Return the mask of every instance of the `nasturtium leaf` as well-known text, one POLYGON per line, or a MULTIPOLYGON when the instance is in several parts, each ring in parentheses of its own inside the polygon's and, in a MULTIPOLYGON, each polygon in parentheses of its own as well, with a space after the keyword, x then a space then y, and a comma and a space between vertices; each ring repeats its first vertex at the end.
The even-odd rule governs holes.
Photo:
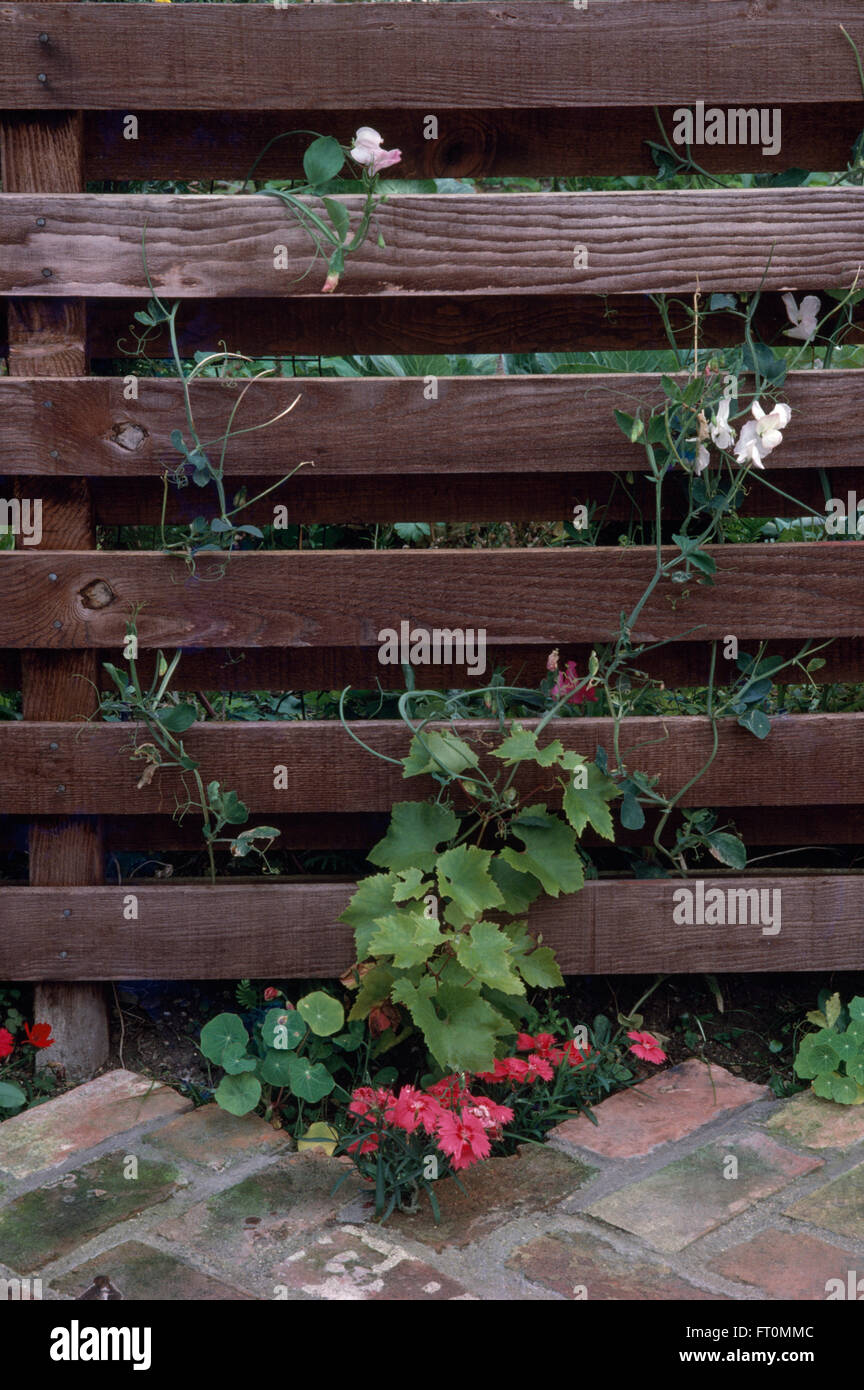
POLYGON ((332 1156, 334 1152, 339 1139, 338 1131, 331 1125, 325 1122, 318 1121, 311 1124, 297 1142, 297 1150, 300 1152, 311 1149, 322 1149, 328 1156, 332 1156))
POLYGON ((399 881, 395 874, 377 874, 366 877, 361 881, 348 906, 338 920, 354 928, 358 959, 363 960, 369 955, 369 942, 376 928, 378 919, 393 911, 395 889, 399 881))
POLYGON ((549 989, 563 987, 564 979, 552 949, 545 946, 539 946, 528 954, 519 954, 514 956, 514 963, 526 984, 531 987, 549 989))
POLYGON ((864 997, 856 996, 849 1002, 848 1009, 850 1018, 854 1020, 864 1020, 864 997))
POLYGON ((290 1075, 291 1089, 296 1097, 311 1103, 315 1103, 325 1098, 334 1089, 335 1079, 322 1063, 312 1063, 308 1058, 299 1056, 295 1053, 291 1053, 288 1058, 290 1075))
POLYGON ((183 733, 194 723, 197 717, 197 711, 193 705, 186 703, 182 703, 159 710, 157 716, 160 726, 170 733, 183 733))
POLYGON ((519 723, 513 725, 511 732, 502 742, 497 749, 492 749, 492 756, 499 758, 508 766, 530 759, 543 767, 547 767, 560 760, 564 750, 560 740, 555 740, 542 748, 538 748, 536 731, 523 728, 519 723))
POLYGON ((426 975, 417 986, 406 978, 396 981, 392 997, 407 1008, 414 1022, 421 1031, 435 1060, 445 1070, 478 1072, 491 1070, 494 1064, 495 1045, 498 1035, 512 1031, 506 1020, 477 993, 464 987, 444 983, 436 990, 434 981, 426 975))
POLYGON ((244 1051, 248 1044, 248 1034, 238 1016, 227 1012, 217 1015, 204 1026, 201 1033, 201 1051, 207 1059, 221 1065, 222 1055, 232 1044, 241 1046, 244 1051))
POLYGON ((230 1043, 223 1050, 220 1064, 225 1071, 232 1075, 255 1071, 257 1066, 257 1058, 248 1055, 244 1045, 239 1043, 230 1043))
POLYGON ((289 1010, 284 1008, 269 1009, 262 1024, 262 1039, 266 1046, 283 1051, 290 1051, 295 1049, 306 1035, 307 1030, 306 1023, 295 1010, 289 1010))
POLYGON ((344 1011, 341 1003, 331 995, 319 990, 302 997, 297 1004, 297 1011, 305 1021, 316 1036, 330 1036, 340 1030, 344 1025, 344 1011))
POLYGON ((478 766, 478 757, 470 745, 449 731, 424 730, 423 735, 416 735, 411 742, 409 754, 403 761, 403 778, 425 774, 433 774, 458 776, 469 768, 478 766))
POLYGON ((511 942, 495 924, 487 922, 475 922, 467 934, 458 934, 455 943, 456 957, 460 964, 485 985, 507 994, 524 994, 524 985, 514 970, 511 958, 511 942))
POLYGON ((846 1060, 846 1070, 848 1075, 858 1084, 864 1086, 864 1054, 860 1053, 846 1060))
POLYGON ((459 823, 455 813, 443 806, 428 802, 404 802, 393 804, 391 822, 386 835, 369 852, 368 859, 375 865, 394 870, 416 867, 427 872, 434 867, 438 845, 455 837, 459 823))
POLYGON ((489 870, 492 853, 473 846, 460 845, 445 852, 437 859, 437 874, 440 893, 452 900, 444 912, 447 923, 460 927, 480 917, 485 910, 503 905, 505 899, 491 876, 489 870))
POLYGON ((747 852, 744 843, 736 836, 722 832, 715 832, 707 835, 706 839, 711 855, 720 862, 735 869, 742 869, 746 867, 747 859, 747 852))
POLYGON ((563 799, 564 813, 577 834, 581 834, 589 822, 598 834, 607 839, 614 840, 614 829, 608 803, 620 794, 619 789, 613 780, 604 774, 594 761, 585 765, 585 787, 576 786, 573 777, 568 780, 563 799))
POLYGON ((261 1084, 257 1077, 248 1072, 237 1075, 227 1075, 223 1077, 215 1092, 214 1097, 218 1105, 223 1109, 237 1116, 241 1116, 253 1111, 261 1099, 261 1084))
POLYGON ((495 854, 490 865, 490 874, 503 896, 502 910, 514 915, 523 914, 542 892, 542 885, 534 876, 514 869, 505 861, 501 859, 500 854, 495 854))
POLYGON ((833 1043, 834 1034, 823 1030, 817 1033, 807 1035, 803 1038, 793 1065, 797 1075, 803 1079, 812 1079, 822 1074, 826 1074, 835 1070, 841 1058, 833 1043))
POLYGON ((415 904, 398 912, 394 912, 379 921, 377 929, 370 942, 370 953, 376 956, 392 956, 394 966, 398 969, 407 969, 425 963, 445 939, 440 930, 438 920, 426 916, 421 906, 415 904))
POLYGON ((15 1109, 26 1102, 26 1094, 17 1084, 0 1080, 0 1109, 15 1109))
POLYGON ((307 148, 303 157, 304 172, 309 183, 316 186, 324 184, 339 175, 345 160, 345 155, 338 141, 333 136, 319 136, 307 148))
POLYGON ((260 1065, 259 1073, 261 1080, 271 1085, 279 1087, 289 1087, 291 1083, 290 1059, 294 1058, 296 1054, 292 1051, 281 1050, 274 1048, 267 1048, 265 1055, 260 1065))
POLYGON ((525 851, 519 854, 509 846, 500 851, 500 857, 518 871, 534 875, 549 895, 555 897, 561 892, 569 893, 580 890, 584 883, 584 871, 582 862, 575 848, 575 832, 558 817, 549 814, 542 803, 525 809, 520 817, 511 822, 511 832, 525 844, 525 851))

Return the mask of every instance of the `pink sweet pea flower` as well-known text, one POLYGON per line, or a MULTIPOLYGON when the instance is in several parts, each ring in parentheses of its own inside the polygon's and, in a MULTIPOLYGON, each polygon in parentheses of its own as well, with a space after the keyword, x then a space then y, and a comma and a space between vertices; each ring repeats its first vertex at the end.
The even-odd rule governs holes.
POLYGON ((632 1040, 632 1044, 629 1050, 643 1060, 658 1064, 667 1060, 667 1055, 661 1048, 659 1043, 655 1037, 649 1033, 634 1030, 627 1033, 628 1038, 632 1040))
POLYGON ((350 154, 356 163, 370 167, 372 173, 376 174, 400 162, 402 157, 400 150, 385 150, 382 146, 382 136, 372 127, 362 127, 357 130, 350 154))

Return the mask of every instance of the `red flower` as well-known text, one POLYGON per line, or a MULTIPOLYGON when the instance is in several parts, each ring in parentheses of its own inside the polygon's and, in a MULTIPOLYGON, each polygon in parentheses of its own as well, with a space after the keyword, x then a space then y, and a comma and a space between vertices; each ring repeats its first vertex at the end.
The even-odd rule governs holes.
POLYGON ((454 1170, 465 1169, 481 1159, 487 1158, 491 1152, 490 1140, 481 1121, 466 1109, 458 1114, 454 1112, 444 1112, 440 1119, 438 1129, 438 1147, 450 1157, 451 1165, 454 1170))
POLYGON ((571 661, 566 663, 565 671, 559 673, 551 691, 552 699, 559 700, 570 692, 568 703, 580 704, 587 700, 596 702, 597 696, 594 690, 587 687, 580 689, 576 689, 579 683, 579 679, 575 662, 571 661))
POLYGON ((12 1034, 6 1028, 0 1028, 0 1059, 7 1057, 14 1051, 14 1039, 12 1034))
POLYGON ((427 1088, 427 1093, 436 1098, 445 1109, 450 1109, 456 1104, 464 1099, 469 1093, 463 1083, 462 1077, 458 1074, 450 1074, 427 1088))
POLYGON ((634 1031, 628 1032, 627 1036, 633 1041, 630 1049, 638 1058, 657 1064, 667 1060, 667 1054, 662 1050, 658 1041, 653 1035, 647 1032, 634 1031))
POLYGON ((55 1040, 50 1036, 51 1032, 51 1025, 47 1023, 34 1023, 32 1030, 26 1022, 24 1025, 27 1041, 33 1046, 37 1048, 46 1048, 52 1046, 55 1040))
POLYGON ((515 1112, 509 1107, 500 1105, 490 1099, 483 1097, 474 1097, 474 1103, 467 1108, 467 1113, 478 1119, 483 1127, 493 1140, 501 1138, 503 1126, 512 1121, 515 1112))
POLYGON ((548 1081, 552 1080, 554 1076, 554 1069, 550 1062, 546 1059, 535 1054, 530 1054, 528 1060, 529 1071, 526 1075, 525 1080, 534 1082, 538 1077, 548 1081))
POLYGON ((542 1033, 533 1038, 527 1034, 519 1034, 517 1038, 517 1050, 526 1051, 556 1063, 560 1062, 564 1054, 553 1035, 548 1033, 542 1033))
POLYGON ((263 997, 266 1002, 269 1002, 279 998, 282 992, 274 987, 270 986, 265 988, 263 997))
POLYGON ((414 1133, 420 1125, 429 1136, 434 1133, 444 1109, 436 1097, 424 1093, 409 1085, 401 1087, 398 1097, 388 1111, 387 1118, 390 1122, 408 1133, 414 1133))
POLYGON ((562 1052, 562 1060, 566 1060, 572 1068, 578 1068, 587 1065, 592 1049, 587 1043, 581 1050, 572 1039, 564 1045, 562 1052))

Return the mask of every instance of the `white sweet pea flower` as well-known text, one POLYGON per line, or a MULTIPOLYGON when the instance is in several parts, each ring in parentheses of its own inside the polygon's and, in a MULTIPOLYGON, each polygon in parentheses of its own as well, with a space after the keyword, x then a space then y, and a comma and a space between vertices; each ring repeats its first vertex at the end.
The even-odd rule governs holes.
POLYGON ((697 418, 698 422, 697 436, 688 438, 686 442, 692 444, 697 444, 698 446, 694 469, 697 476, 701 474, 709 464, 710 460, 709 451, 702 441, 706 440, 709 436, 709 425, 704 412, 700 411, 697 418))
POLYGON ((715 417, 709 428, 711 440, 719 449, 726 450, 732 447, 735 437, 734 432, 729 426, 730 398, 724 394, 717 407, 715 417))
POLYGON ((763 459, 782 442, 782 430, 787 427, 791 418, 791 408, 783 403, 778 404, 767 414, 756 400, 751 405, 752 420, 746 422, 742 428, 735 451, 736 460, 740 463, 751 462, 755 467, 764 468, 763 459))
POLYGON ((708 448, 701 443, 698 450, 694 468, 696 475, 700 476, 710 463, 710 457, 708 448))
POLYGON ((782 299, 790 321, 794 327, 785 331, 785 335, 791 338, 807 341, 815 335, 818 325, 818 316, 821 302, 817 296, 811 295, 805 296, 799 306, 791 293, 783 294, 782 299))

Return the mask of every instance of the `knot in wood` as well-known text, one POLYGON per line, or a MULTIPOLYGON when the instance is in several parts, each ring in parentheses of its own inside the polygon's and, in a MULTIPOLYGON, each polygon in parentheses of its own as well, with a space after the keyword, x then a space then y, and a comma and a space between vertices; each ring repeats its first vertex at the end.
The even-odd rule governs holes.
POLYGON ((104 608, 115 601, 116 596, 108 583, 100 578, 89 583, 78 593, 84 607, 95 610, 104 608))
POLYGON ((136 451, 141 448, 148 435, 147 429, 129 421, 124 421, 113 424, 111 431, 111 440, 117 446, 128 451, 136 451))

